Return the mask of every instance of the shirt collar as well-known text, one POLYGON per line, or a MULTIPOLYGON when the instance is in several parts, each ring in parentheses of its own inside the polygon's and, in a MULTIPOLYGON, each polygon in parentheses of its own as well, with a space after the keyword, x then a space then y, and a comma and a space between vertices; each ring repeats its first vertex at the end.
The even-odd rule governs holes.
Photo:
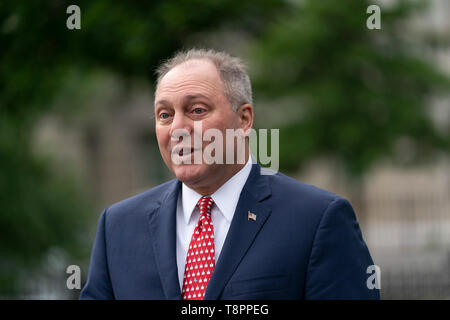
MULTIPOLYGON (((233 176, 215 192, 211 196, 219 210, 227 221, 229 223, 231 222, 242 190, 249 175, 252 168, 252 156, 250 156, 245 166, 233 176)), ((182 199, 183 213, 185 223, 188 224, 195 208, 198 202, 202 196, 192 189, 182 183, 182 193, 181 195, 182 199)))

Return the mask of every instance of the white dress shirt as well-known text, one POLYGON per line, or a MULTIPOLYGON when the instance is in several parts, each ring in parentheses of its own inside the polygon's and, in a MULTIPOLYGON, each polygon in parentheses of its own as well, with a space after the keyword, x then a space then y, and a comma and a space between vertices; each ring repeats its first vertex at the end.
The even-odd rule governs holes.
MULTIPOLYGON (((250 155, 248 160, 244 167, 232 177, 215 192, 211 196, 215 204, 212 209, 211 215, 214 233, 215 257, 216 265, 220 254, 228 231, 242 190, 246 182, 252 168, 252 158, 250 155)), ((199 208, 196 206, 202 195, 191 189, 183 183, 181 192, 179 193, 176 216, 176 229, 177 237, 176 241, 177 263, 180 288, 182 291, 183 279, 187 253, 191 238, 200 216, 199 208)))

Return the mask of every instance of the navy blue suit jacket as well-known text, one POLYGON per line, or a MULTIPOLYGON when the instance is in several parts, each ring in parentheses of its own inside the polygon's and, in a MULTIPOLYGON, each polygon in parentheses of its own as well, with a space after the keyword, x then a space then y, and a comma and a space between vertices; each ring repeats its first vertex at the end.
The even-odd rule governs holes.
MULTIPOLYGON (((254 165, 243 189, 222 250, 206 289, 205 299, 379 299, 378 289, 369 290, 367 286, 367 267, 373 263, 351 206, 345 199, 310 185, 305 184, 279 173, 272 175, 260 175, 260 165, 254 165), (256 214, 256 221, 248 218, 248 211, 256 214)), ((80 299, 181 299, 176 260, 176 211, 178 194, 181 188, 181 182, 175 179, 145 192, 110 206, 101 215, 91 257, 87 281, 80 295, 80 299)))

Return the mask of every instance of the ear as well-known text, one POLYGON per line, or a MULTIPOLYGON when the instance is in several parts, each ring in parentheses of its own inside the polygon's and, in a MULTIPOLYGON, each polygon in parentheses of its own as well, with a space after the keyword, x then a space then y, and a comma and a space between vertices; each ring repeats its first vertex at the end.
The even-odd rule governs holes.
POLYGON ((253 109, 252 105, 248 104, 243 104, 245 105, 241 105, 237 112, 239 119, 240 128, 245 132, 249 130, 253 127, 253 123, 254 117, 253 109))

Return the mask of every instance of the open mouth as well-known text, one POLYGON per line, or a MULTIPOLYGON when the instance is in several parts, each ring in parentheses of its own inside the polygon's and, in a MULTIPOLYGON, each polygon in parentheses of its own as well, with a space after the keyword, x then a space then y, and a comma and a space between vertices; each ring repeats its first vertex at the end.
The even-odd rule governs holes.
POLYGON ((194 153, 197 149, 189 147, 175 147, 172 152, 174 154, 178 155, 180 157, 188 155, 194 153))
POLYGON ((188 148, 186 149, 182 149, 178 152, 179 156, 187 155, 190 154, 194 152, 194 148, 188 148))

